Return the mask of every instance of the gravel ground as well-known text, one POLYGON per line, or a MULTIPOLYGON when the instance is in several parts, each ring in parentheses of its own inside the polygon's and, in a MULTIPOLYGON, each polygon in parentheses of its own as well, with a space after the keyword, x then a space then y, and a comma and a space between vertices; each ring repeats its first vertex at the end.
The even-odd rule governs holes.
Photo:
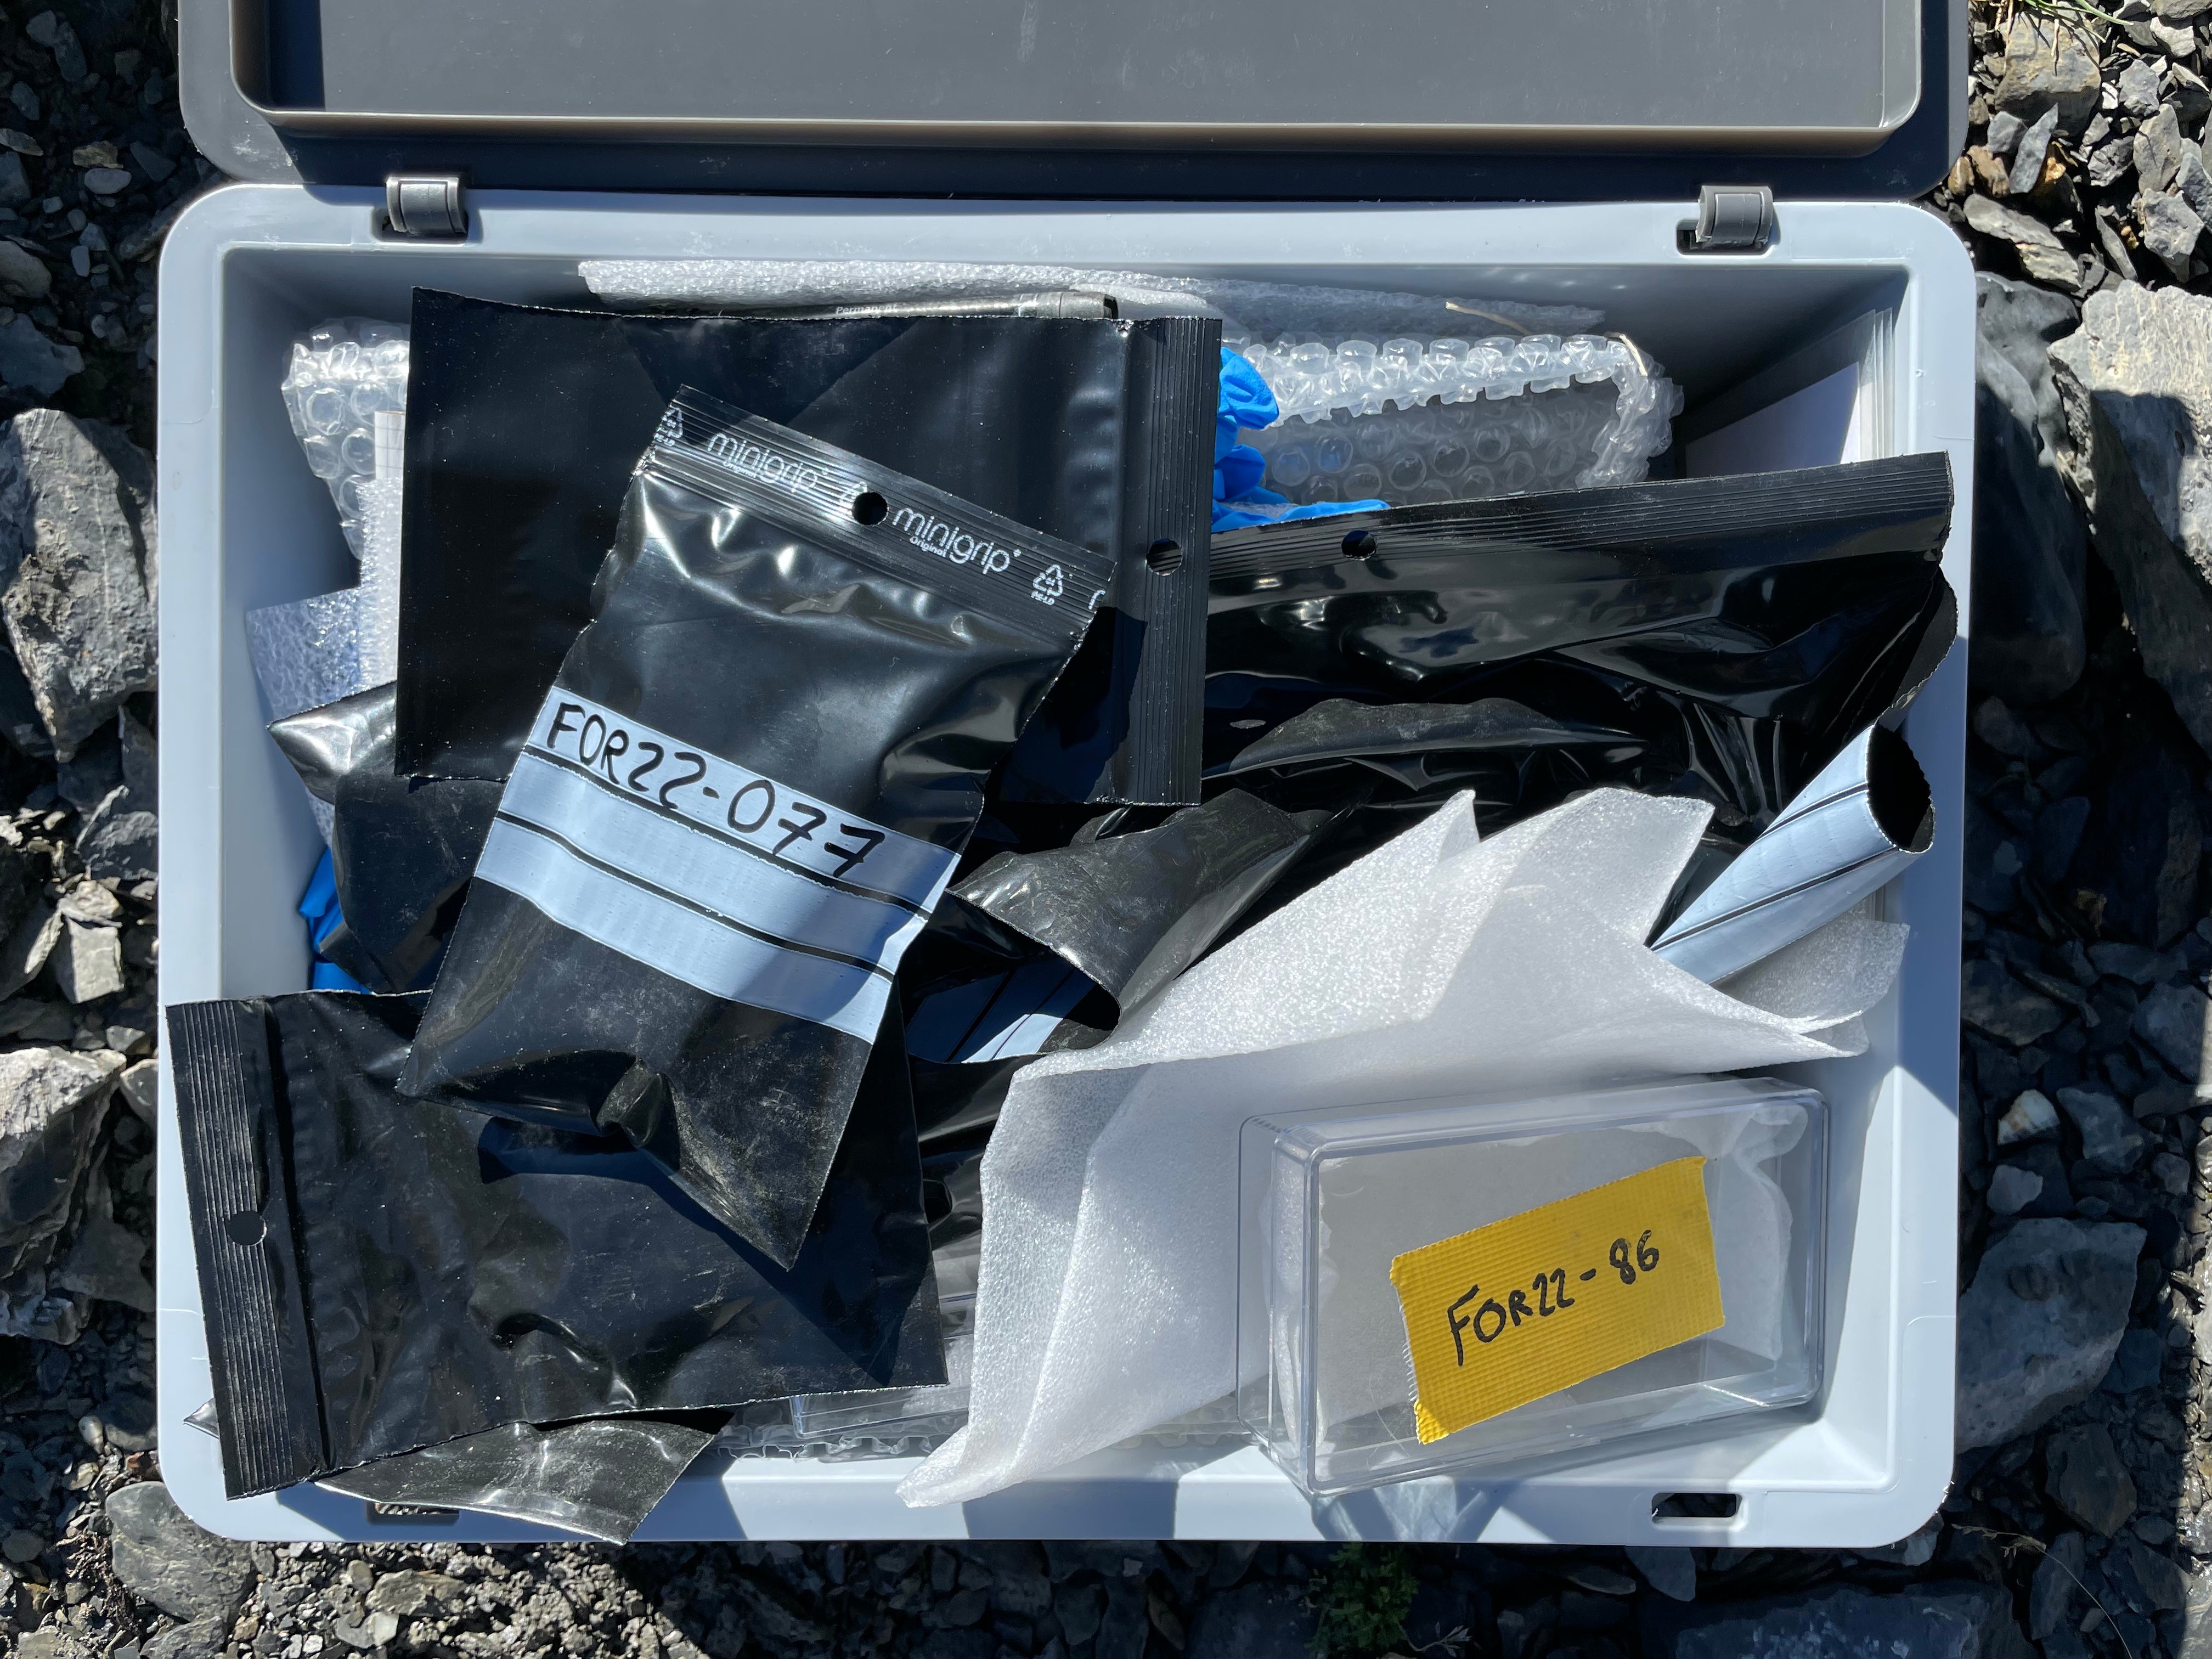
MULTIPOLYGON (((2212 1658, 2212 1443, 2203 1358, 2212 1352, 2212 1088, 2203 1091, 2210 714, 2173 666, 2175 629, 2153 582, 2161 537, 2122 519, 2069 416, 2114 370, 2070 346, 2085 296, 2141 283, 2176 307, 2208 289, 2199 240, 2212 200, 2200 139, 2211 109, 2201 0, 2127 1, 2112 21, 2070 9, 1976 9, 1972 146, 1929 205, 1957 223, 1985 270, 1978 585, 1961 1124, 1961 1455, 1944 1511, 1911 1539, 1872 1553, 1115 1543, 480 1548, 237 1546, 199 1533, 167 1498, 154 1442, 150 1229, 151 674, 142 618, 119 600, 94 643, 114 672, 91 691, 52 684, 28 652, 1 672, 0 982, 0 1167, 21 1158, 20 1112, 44 1111, 40 1155, 66 1161, 40 1188, 0 1187, 0 1650, 40 1659, 390 1654, 921 1654, 951 1659, 1220 1659, 1327 1651, 1559 1656, 1854 1653, 2212 1658)), ((172 23, 149 5, 90 0, 0 21, 0 419, 51 407, 88 424, 13 420, 0 440, 0 519, 26 513, 18 489, 96 485, 128 504, 151 427, 155 256, 173 211, 216 173, 193 153, 177 115, 172 23)), ((125 523, 95 554, 127 580, 149 562, 142 535, 125 523)), ((2082 337, 2135 327, 2095 299, 2082 337)), ((31 556, 15 583, 69 580, 31 556)), ((2197 337, 2212 388, 2212 322, 2197 337)))

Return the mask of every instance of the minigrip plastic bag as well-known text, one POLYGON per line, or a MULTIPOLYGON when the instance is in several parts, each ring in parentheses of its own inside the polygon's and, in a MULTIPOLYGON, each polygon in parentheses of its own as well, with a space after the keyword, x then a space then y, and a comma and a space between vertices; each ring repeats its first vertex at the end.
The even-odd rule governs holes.
POLYGON ((497 809, 501 785, 471 779, 410 781, 394 773, 393 686, 389 684, 272 723, 270 732, 314 798, 330 806, 333 817, 329 852, 342 922, 316 942, 318 951, 368 988, 394 993, 422 988, 459 911, 461 898, 497 809))
POLYGON ((675 400, 633 479, 598 617, 569 649, 506 787, 402 1084, 410 1094, 450 1090, 502 1109, 520 1103, 631 1134, 701 1203, 781 1263, 799 1249, 905 951, 936 907, 982 806, 984 787, 1066 665, 1115 578, 1110 557, 1043 536, 852 454, 686 391, 675 400))
POLYGON ((612 1544, 626 1544, 648 1514, 726 1425, 729 1412, 611 1416, 547 1426, 515 1422, 324 1476, 319 1485, 377 1504, 461 1509, 556 1526, 612 1544))
POLYGON ((173 1006, 168 1026, 185 1191, 205 1315, 226 1489, 234 1499, 513 1423, 555 1424, 588 1416, 700 1410, 824 1389, 928 1385, 945 1380, 910 1098, 899 1045, 888 1042, 864 1082, 805 1243, 787 1270, 769 1261, 690 1201, 653 1160, 619 1138, 509 1121, 397 1093, 395 1085, 425 998, 313 994, 173 1006))
POLYGON ((1702 799, 1717 807, 1709 836, 1724 854, 1741 849, 1844 746, 1923 684, 1955 636, 1956 601, 1940 570, 1953 501, 1948 460, 1932 453, 1838 466, 1392 510, 1243 530, 1216 537, 1210 635, 1206 750, 1210 787, 1243 788, 1288 810, 1350 808, 1297 877, 1326 873, 1454 792, 1471 789, 1485 833, 1602 784, 1702 799))
POLYGON ((1025 738, 1004 787, 1029 799, 1182 805, 1197 800, 1211 437, 1218 357, 1217 319, 983 315, 837 318, 637 316, 532 308, 417 289, 412 331, 398 732, 400 769, 412 775, 504 778, 562 654, 592 615, 592 581, 610 545, 627 477, 672 395, 686 385, 1111 559, 1113 574, 1095 632, 1025 738))

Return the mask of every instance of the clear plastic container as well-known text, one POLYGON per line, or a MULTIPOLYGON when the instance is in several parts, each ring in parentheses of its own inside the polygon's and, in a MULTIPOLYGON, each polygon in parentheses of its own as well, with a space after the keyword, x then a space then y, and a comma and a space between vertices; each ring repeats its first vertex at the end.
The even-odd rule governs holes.
POLYGON ((1805 1404, 1821 1389, 1827 1106, 1818 1091, 1775 1080, 1709 1079, 1510 1102, 1449 1101, 1291 1113, 1249 1119, 1241 1138, 1237 1408, 1267 1454, 1311 1496, 1324 1497, 1420 1476, 1561 1463, 1601 1445, 1805 1404), (1417 1435, 1406 1322, 1389 1273, 1395 1256, 1682 1158, 1700 1156, 1726 1323, 1718 1328, 1423 1444, 1417 1435))

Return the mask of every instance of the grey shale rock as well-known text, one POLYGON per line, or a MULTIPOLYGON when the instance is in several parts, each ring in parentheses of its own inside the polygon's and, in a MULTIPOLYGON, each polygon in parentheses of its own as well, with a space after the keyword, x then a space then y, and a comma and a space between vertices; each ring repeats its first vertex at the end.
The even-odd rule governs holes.
POLYGON ((1997 1164, 1991 1172, 1984 1199, 1992 1212, 2000 1216, 2013 1216, 2035 1200, 2043 1191, 2044 1181, 2039 1174, 2009 1163, 1997 1164))
POLYGON ((1973 589, 1970 671, 1977 685, 2027 706, 2046 702, 2073 688, 2087 662, 2083 625, 2087 541, 2058 468, 2057 447, 2064 426, 2049 361, 2049 344, 2078 327, 2080 308, 2069 300, 2033 285, 1985 273, 1977 276, 1978 319, 1974 548, 1978 568, 1988 574, 1973 589))
POLYGON ((125 988, 119 931, 109 924, 88 926, 69 919, 53 964, 55 982, 70 1003, 82 1004, 119 994, 125 988))
POLYGON ((2184 151, 2172 187, 2201 221, 2212 214, 2212 172, 2208 172, 2198 148, 2192 145, 2184 151))
POLYGON ((2060 127, 2070 134, 2081 132, 2094 114, 2102 82, 2094 43, 2075 26, 2021 9, 2014 11, 2007 37, 2003 74, 1994 97, 1996 108, 2031 121, 2050 108, 2057 109, 2060 127))
POLYGON ((2021 1220, 1984 1253, 1971 1285, 1960 1301, 1956 1395, 1956 1442, 1960 1450, 1997 1444, 2033 1430, 2095 1389, 2110 1367, 2125 1329, 2144 1233, 2141 1227, 2122 1223, 2081 1223, 2052 1218, 2021 1220))
POLYGON ((2119 108, 2141 118, 2148 118, 2158 111, 2160 76, 2154 61, 2141 58, 2132 60, 2114 82, 2119 108))
POLYGON ((145 1239, 109 1216, 88 1216, 72 1241, 68 1255, 52 1277, 52 1282, 64 1290, 100 1300, 114 1302, 146 1314, 155 1310, 154 1292, 142 1269, 149 1248, 145 1239))
POLYGON ((152 472, 144 454, 116 429, 50 410, 33 410, 13 418, 0 433, 0 612, 40 716, 62 759, 115 715, 125 698, 154 686, 155 675, 152 472))
POLYGON ((2204 222, 2178 191, 2146 197, 2139 208, 2143 246, 2157 255, 2174 275, 2177 281, 2186 281, 2193 254, 2204 229, 2204 222))
POLYGON ((2017 141, 2014 161, 2008 180, 2009 192, 2016 196, 2026 196, 2033 192, 2039 182, 2057 126, 2057 111, 2054 106, 2028 126, 2017 141))
POLYGON ((2000 1651, 1991 1638, 1996 1626, 2012 1623, 2007 1599, 1993 1587, 1957 1581, 1938 1581, 1877 1592, 1849 1585, 1693 1611, 1650 1601, 1644 1605, 1644 1652, 1659 1659, 1983 1659, 2000 1651))
POLYGON ((2140 986, 2154 986, 2179 969, 2180 964, 2174 957, 2147 947, 2120 941, 2104 941, 2091 945, 2087 952, 2100 975, 2125 979, 2140 986))
POLYGON ((2063 1010, 2050 999, 2026 987, 1996 962, 1977 958, 1966 963, 1962 971, 1961 1015, 1969 1024, 2017 1047, 2025 1046, 2056 1030, 2065 1020, 2063 1010))
POLYGON ((1972 711, 1969 725, 1976 736, 2000 754, 2016 758, 2033 759, 2038 755, 2039 745, 2031 728, 1997 696, 1984 699, 1972 711))
POLYGON ((2185 130, 2200 131, 2208 114, 2212 114, 2212 86, 2185 64, 2177 63, 2169 66, 2166 100, 2175 110, 2185 130))
POLYGON ((2061 1510, 2092 1533, 2108 1537, 2117 1534, 2134 1515, 2137 1502, 2137 1491, 2106 1426, 2099 1422, 2074 1426, 2053 1436, 2045 1449, 2045 1491, 2061 1510))
POLYGON ((2039 816, 2034 834, 2033 864, 2037 875, 2047 883, 2057 883, 2064 878, 2075 856, 2093 810, 2093 803, 2085 796, 2072 796, 2051 803, 2039 816))
POLYGON ((220 1659, 225 1651, 229 1632, 228 1620, 211 1618, 176 1625, 149 1638, 142 1646, 142 1659, 220 1659))
POLYGON ((2187 146, 2180 131, 2178 116, 2172 108, 2162 108, 2138 131, 2134 141, 2133 158, 2139 181, 2146 198, 2169 189, 2176 179, 2187 146))
POLYGON ((1968 198, 1964 213, 1969 227, 1978 233, 2011 243, 2025 272, 2033 279, 2076 292, 2081 288, 2080 264, 2064 247, 2055 232, 2033 217, 2001 205, 1990 198, 1978 195, 1968 198))
MULTIPOLYGON (((0 328, 0 385, 22 389, 39 398, 52 398, 70 377, 83 369, 82 357, 75 346, 53 341, 42 333, 28 316, 19 313, 0 328)), ((10 169, 21 174, 21 160, 9 151, 0 157, 0 199, 7 196, 5 174, 10 169)))
POLYGON ((466 1585, 447 1575, 417 1570, 386 1573, 379 1578, 365 1599, 368 1611, 410 1618, 432 1605, 457 1602, 466 1599, 466 1585))
POLYGON ((1923 1566, 1932 1559, 1941 1540, 1944 1525, 1941 1513, 1932 1516, 1912 1534, 1890 1545, 1880 1548, 1856 1552, 1864 1559, 1912 1567, 1923 1566))
POLYGON ((2099 896, 2104 926, 2112 932, 2162 949, 2174 943, 2202 915, 2197 896, 2204 831, 2191 770, 2160 744, 2131 744, 2119 756, 2104 787, 2099 791, 2084 850, 2073 863, 2073 878, 2099 896))
POLYGON ((2051 1542, 2038 1559, 2030 1583, 2027 1635, 2040 1642, 2078 1618, 2083 1601, 2081 1581, 2086 1565, 2086 1545, 2081 1534, 2069 1531, 2051 1542))
POLYGON ((1192 1620, 1184 1652, 1185 1659, 1310 1659, 1315 1617, 1295 1587, 1278 1583, 1250 1583, 1201 1601, 1192 1620))
POLYGON ((0 238, 0 294, 16 302, 32 302, 44 297, 52 289, 52 272, 37 256, 15 241, 0 238))
POLYGON ((1626 1553, 1632 1565, 1653 1589, 1673 1601, 1688 1602, 1695 1600, 1697 1580, 1696 1559, 1688 1548, 1674 1548, 1628 1545, 1626 1553))
POLYGON ((2185 1612, 2189 1590, 2188 1577, 2170 1557, 2132 1539, 2123 1547, 2137 1582, 2157 1609, 2162 1612, 2185 1612))
POLYGON ((2130 283, 2089 297, 2080 331, 2052 345, 2051 356, 2067 428, 2060 460, 2094 516, 2098 554, 2111 568, 2148 669, 2166 690, 2198 744, 2212 750, 2212 512, 2207 486, 2212 461, 2212 301, 2173 288, 2154 291, 2130 283))
POLYGON ((60 763, 57 769, 59 793, 82 814, 76 846, 89 875, 130 882, 157 875, 158 757, 155 735, 126 708, 118 717, 112 741, 103 732, 86 740, 70 760, 60 763))
POLYGON ((179 1509, 164 1485, 157 1480, 122 1486, 108 1497, 105 1509, 113 1530, 112 1560, 117 1577, 131 1591, 179 1620, 230 1619, 240 1607, 255 1571, 246 1546, 205 1533, 179 1509))
POLYGON ((157 1127, 159 1061, 148 1058, 136 1062, 122 1071, 118 1079, 118 1095, 149 1131, 157 1127))
POLYGON ((64 923, 57 909, 42 898, 36 900, 0 945, 0 995, 13 996, 32 981, 46 963, 63 932, 64 923))
POLYGON ((35 43, 48 49, 52 54, 57 70, 65 82, 73 86, 85 80, 89 71, 79 38, 69 20, 51 9, 34 15, 25 26, 25 33, 35 43))
POLYGON ((2137 1166, 2151 1139, 2118 1099, 2102 1090, 2073 1086, 2059 1090, 2057 1103, 2075 1125, 2081 1139, 2084 1158, 2098 1170, 2106 1174, 2124 1174, 2137 1166))
POLYGON ((58 1048, 23 1048, 0 1053, 0 1278, 43 1261, 55 1237, 65 1224, 105 1117, 110 1070, 88 1056, 58 1048))
POLYGON ((2132 1018, 2130 1029, 2185 1081, 2201 1085, 2204 1080, 2204 1056, 2212 1024, 2212 1000, 2192 983, 2161 986, 2145 997, 2132 1018))

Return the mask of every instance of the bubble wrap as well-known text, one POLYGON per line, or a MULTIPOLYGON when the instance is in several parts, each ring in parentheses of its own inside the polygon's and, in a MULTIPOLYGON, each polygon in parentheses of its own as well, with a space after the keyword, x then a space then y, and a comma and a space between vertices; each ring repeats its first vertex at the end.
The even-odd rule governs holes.
POLYGON ((1531 331, 1589 329, 1601 322, 1603 313, 1583 307, 1531 305, 1503 301, 1464 301, 1406 293, 1044 264, 925 261, 688 258, 584 260, 580 274, 596 295, 614 304, 648 307, 758 309, 979 295, 1006 295, 1073 289, 1107 292, 1115 297, 1124 316, 1212 313, 1233 320, 1242 334, 1265 340, 1303 331, 1323 334, 1372 330, 1389 334, 1443 335, 1469 330, 1470 321, 1531 331))
MULTIPOLYGON (((356 587, 247 612, 246 619, 249 654, 262 693, 267 720, 271 722, 364 690, 383 681, 369 678, 362 659, 363 592, 356 587)), ((307 798, 326 845, 331 838, 333 822, 331 805, 309 794, 307 798)))
POLYGON ((398 677, 404 452, 404 413, 380 410, 375 416, 378 471, 361 486, 361 500, 360 658, 370 684, 381 684, 398 677))
POLYGON ((362 556, 362 488, 376 473, 374 422, 377 412, 404 410, 408 364, 407 327, 367 319, 340 319, 325 323, 295 342, 281 388, 288 413, 312 471, 329 484, 348 543, 356 559, 362 556))
POLYGON ((1650 458, 1668 449, 1682 394, 1644 355, 1626 341, 1601 336, 1534 334, 1518 338, 1279 338, 1264 345, 1240 338, 1224 342, 1250 361, 1278 398, 1282 419, 1245 439, 1268 460, 1265 485, 1296 503, 1375 498, 1401 505, 1642 482, 1650 458))
POLYGON ((1232 1387, 1236 1329, 1238 1127, 1252 1113, 1462 1095, 1471 1077, 1501 1094, 1572 1089, 1633 1077, 1679 1076, 1844 1056, 1865 1047, 1856 1018, 1893 983, 1906 930, 1861 920, 1841 953, 1823 931, 1790 949, 1818 966, 1790 977, 1794 1013, 1781 1015, 1728 994, 1663 962, 1643 945, 1706 821, 1704 805, 1600 789, 1479 842, 1466 793, 1264 921, 1190 970, 1096 1048, 1042 1058, 1015 1077, 981 1170, 984 1216, 969 1423, 901 1486, 911 1504, 976 1498, 1216 1399, 1232 1387))
MULTIPOLYGON (((357 586, 292 603, 249 611, 246 619, 249 653, 271 723, 397 678, 404 415, 379 410, 373 422, 372 466, 380 461, 385 471, 369 476, 359 491, 362 573, 357 586)), ((310 806, 326 844, 332 838, 332 807, 310 794, 310 806)))

